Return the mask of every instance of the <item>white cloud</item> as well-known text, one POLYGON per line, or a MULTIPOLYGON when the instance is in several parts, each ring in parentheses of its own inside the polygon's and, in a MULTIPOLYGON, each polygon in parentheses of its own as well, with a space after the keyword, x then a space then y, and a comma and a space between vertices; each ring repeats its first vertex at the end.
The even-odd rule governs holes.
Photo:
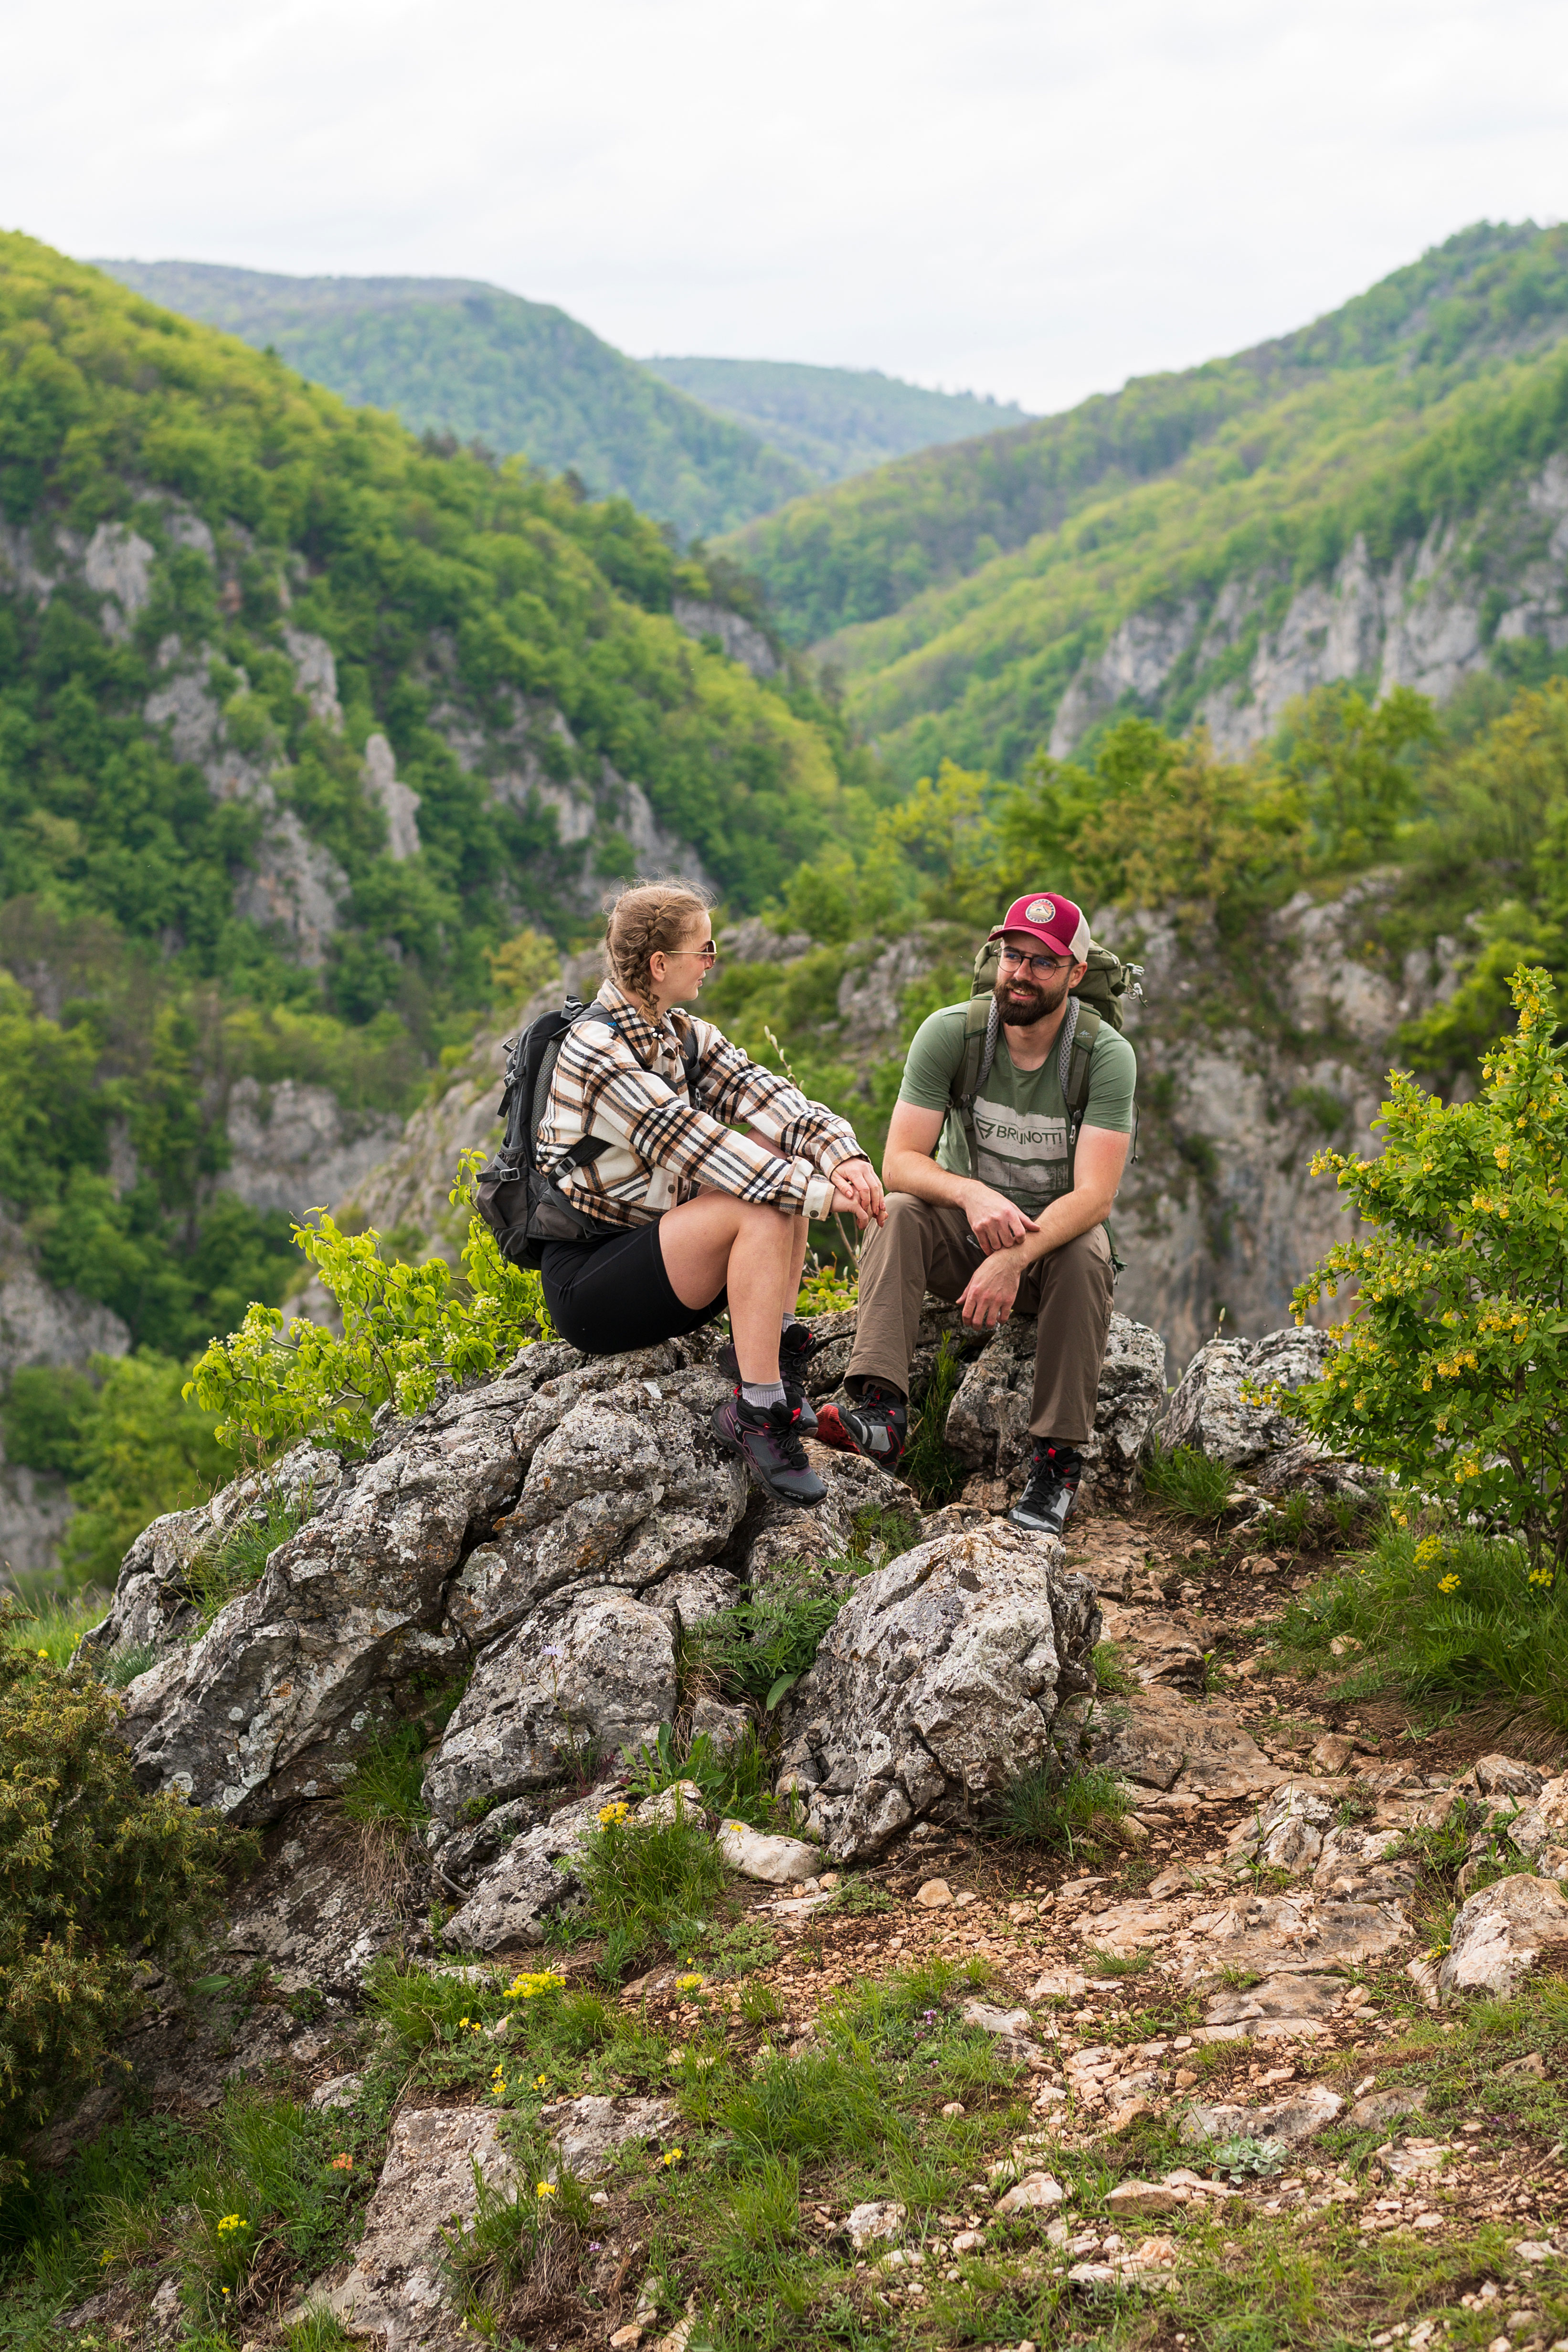
POLYGON ((1095 8, 1003 0, 799 0, 787 11, 734 0, 575 0, 573 7, 489 0, 258 0, 241 20, 190 0, 150 0, 132 13, 98 0, 58 0, 50 10, 10 11, 0 104, 0 217, 72 252, 224 260, 287 271, 445 274, 485 278, 564 307, 627 350, 748 353, 855 363, 1055 407, 1135 372, 1183 365, 1302 322, 1474 218, 1560 217, 1568 167, 1568 14, 1536 0, 1326 0, 1294 11, 1258 0, 1104 0, 1095 8))

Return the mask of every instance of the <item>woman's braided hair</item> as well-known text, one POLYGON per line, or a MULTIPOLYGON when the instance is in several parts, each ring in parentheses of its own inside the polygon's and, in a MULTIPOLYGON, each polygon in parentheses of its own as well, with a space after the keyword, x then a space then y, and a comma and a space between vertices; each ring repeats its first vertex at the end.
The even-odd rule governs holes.
POLYGON ((609 908, 605 944, 605 973, 628 998, 651 1007, 652 980, 649 966, 653 952, 674 953, 698 919, 706 919, 712 902, 708 893, 681 877, 636 883, 618 894, 609 908))

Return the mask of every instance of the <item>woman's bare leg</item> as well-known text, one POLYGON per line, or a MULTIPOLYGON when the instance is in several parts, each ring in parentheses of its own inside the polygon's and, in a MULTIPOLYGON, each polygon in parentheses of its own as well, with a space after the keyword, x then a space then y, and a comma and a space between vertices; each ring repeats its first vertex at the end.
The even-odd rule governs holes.
POLYGON ((670 1285, 683 1306, 701 1307, 727 1287, 731 1325, 742 1381, 751 1385, 772 1385, 779 1381, 779 1346, 784 1313, 794 1307, 805 1251, 806 1221, 769 1206, 743 1202, 729 1193, 706 1190, 692 1200, 665 1213, 659 1220, 660 1250, 670 1285))

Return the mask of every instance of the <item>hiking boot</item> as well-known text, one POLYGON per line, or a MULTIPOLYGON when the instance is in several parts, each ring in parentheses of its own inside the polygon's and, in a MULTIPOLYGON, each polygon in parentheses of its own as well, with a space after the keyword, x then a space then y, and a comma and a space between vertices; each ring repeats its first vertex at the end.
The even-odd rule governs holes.
MULTIPOLYGON (((798 1435, 816 1435, 819 1419, 804 1386, 806 1369, 817 1345, 808 1327, 798 1321, 786 1328, 781 1337, 779 1351, 779 1375, 795 1418, 798 1435)), ((739 1387, 742 1376, 733 1340, 726 1342, 717 1360, 718 1368, 739 1387)))
POLYGON ((1022 1496, 1007 1514, 1011 1523, 1027 1532, 1060 1538, 1073 1505, 1082 1474, 1082 1457, 1075 1447, 1046 1444, 1037 1446, 1033 1467, 1022 1496))
POLYGON ((821 1502, 826 1492, 826 1486, 807 1464, 794 1413, 787 1401, 764 1410, 750 1406, 738 1393, 714 1408, 710 1425, 721 1446, 742 1458, 766 1491, 780 1500, 805 1507, 821 1502))
POLYGON ((818 1414, 816 1433, 820 1441, 833 1448, 863 1455, 890 1473, 896 1469, 907 1442, 907 1407, 899 1394, 869 1382, 861 1397, 845 1405, 824 1404, 818 1414))

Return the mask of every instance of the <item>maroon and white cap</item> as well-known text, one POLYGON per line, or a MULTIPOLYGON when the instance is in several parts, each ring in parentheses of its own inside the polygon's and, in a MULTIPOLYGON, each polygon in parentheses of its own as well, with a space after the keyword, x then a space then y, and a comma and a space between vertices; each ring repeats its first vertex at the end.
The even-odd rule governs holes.
POLYGON ((989 935, 992 940, 1012 933, 1028 933, 1042 941, 1057 955, 1084 961, 1091 943, 1089 925, 1080 908, 1071 900, 1054 894, 1034 893, 1016 899, 989 935))

